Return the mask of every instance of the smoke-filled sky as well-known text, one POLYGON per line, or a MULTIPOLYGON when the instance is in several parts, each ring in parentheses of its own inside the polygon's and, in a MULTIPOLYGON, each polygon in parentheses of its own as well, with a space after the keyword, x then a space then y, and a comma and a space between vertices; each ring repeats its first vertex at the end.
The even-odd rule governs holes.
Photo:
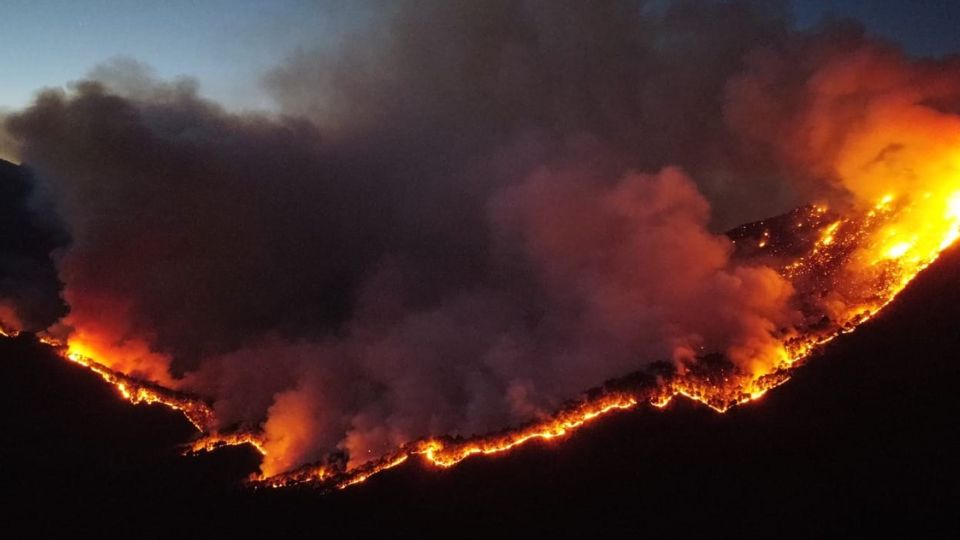
MULTIPOLYGON (((803 321, 792 283, 768 265, 737 259, 726 229, 814 202, 871 205, 907 172, 924 179, 955 174, 953 157, 930 159, 927 151, 955 148, 960 84, 958 58, 920 59, 913 55, 947 51, 952 35, 936 40, 895 25, 891 4, 877 3, 863 15, 872 28, 905 38, 908 52, 846 20, 807 29, 828 7, 765 1, 400 0, 393 2, 156 4, 26 3, 8 7, 0 55, 8 55, 0 148, 26 165, 1 169, 8 189, 0 247, 0 316, 5 326, 48 331, 121 372, 202 396, 214 405, 218 428, 261 431, 269 453, 263 472, 280 473, 340 450, 356 464, 423 435, 480 433, 536 418, 590 387, 662 360, 682 365, 718 352, 744 372, 761 373, 783 359, 782 338, 803 321), (272 112, 239 112, 267 101, 272 112)), ((931 33, 950 16, 928 2, 931 33)), ((845 307, 831 297, 831 313, 845 307)))
MULTIPOLYGON (((301 47, 334 46, 344 34, 356 30, 377 8, 339 0, 171 0, 163 2, 143 2, 108 0, 1 0, 0 5, 0 64, 16 71, 6 75, 0 89, 0 108, 24 106, 38 89, 82 78, 91 67, 115 56, 128 56, 151 65, 162 78, 186 75, 199 79, 203 94, 231 108, 271 108, 276 106, 257 82, 265 70, 301 47)), ((960 3, 950 0, 924 0, 915 2, 899 0, 789 0, 795 27, 811 27, 826 18, 853 17, 870 31, 900 42, 908 52, 918 55, 941 55, 960 51, 960 34, 955 30, 960 17, 960 3)))

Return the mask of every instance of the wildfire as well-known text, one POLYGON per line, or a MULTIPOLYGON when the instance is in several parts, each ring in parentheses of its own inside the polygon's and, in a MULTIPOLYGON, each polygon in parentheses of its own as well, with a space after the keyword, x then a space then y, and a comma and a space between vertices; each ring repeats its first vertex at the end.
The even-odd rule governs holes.
MULTIPOLYGON (((838 209, 822 204, 802 207, 784 216, 742 226, 729 232, 738 262, 771 268, 792 285, 797 322, 771 331, 776 351, 764 351, 767 362, 756 366, 738 366, 723 356, 708 354, 677 363, 664 372, 643 372, 642 383, 611 382, 550 416, 516 428, 467 438, 435 437, 414 441, 381 458, 352 467, 346 465, 347 460, 331 456, 320 462, 273 476, 254 478, 254 485, 275 487, 307 483, 344 489, 414 458, 434 467, 448 468, 472 456, 502 453, 532 441, 558 439, 603 416, 647 404, 663 409, 678 395, 699 402, 722 414, 734 406, 762 398, 767 392, 789 380, 792 371, 832 338, 853 330, 880 312, 925 268, 960 237, 960 152, 953 151, 960 141, 949 142, 927 152, 927 139, 888 152, 889 141, 917 135, 884 128, 881 122, 844 151, 834 166, 854 202, 838 209)), ((210 451, 225 446, 248 444, 267 457, 267 446, 259 432, 218 433, 214 410, 203 399, 169 389, 168 359, 151 352, 145 342, 130 339, 118 345, 94 332, 77 331, 65 342, 47 336, 40 339, 58 350, 65 359, 83 366, 116 388, 121 396, 132 403, 158 403, 180 412, 202 433, 186 453, 210 451)), ((16 336, 16 329, 0 327, 0 336, 16 336)))
MULTIPOLYGON (((805 303, 801 310, 807 322, 783 331, 779 364, 758 372, 745 372, 721 361, 704 358, 627 391, 601 390, 545 419, 515 429, 467 438, 430 438, 410 443, 391 455, 347 469, 343 462, 327 461, 273 476, 252 478, 254 485, 276 487, 307 483, 344 489, 414 458, 432 466, 449 468, 472 456, 499 454, 535 440, 549 440, 564 437, 587 423, 614 412, 633 409, 642 403, 663 409, 678 395, 699 402, 722 414, 737 405, 756 400, 789 379, 793 369, 809 357, 810 353, 840 334, 851 331, 881 310, 921 271, 960 236, 960 185, 952 185, 947 195, 913 197, 886 193, 868 209, 836 215, 823 205, 807 207, 778 220, 764 221, 755 232, 749 226, 730 232, 735 242, 738 236, 757 235, 746 257, 758 257, 790 280, 805 303), (791 257, 782 254, 792 250, 801 254, 791 257)), ((93 358, 94 351, 75 338, 65 344, 45 336, 42 341, 58 349, 65 359, 85 367, 116 388, 121 396, 132 403, 158 403, 180 412, 203 434, 185 452, 192 453, 211 451, 221 447, 247 444, 266 457, 267 451, 261 436, 256 432, 216 433, 214 411, 202 400, 120 372, 93 358)), ((16 334, 4 329, 4 336, 16 334)))
MULTIPOLYGON (((788 381, 793 369, 802 363, 812 352, 842 333, 851 331, 881 310, 923 269, 960 236, 960 186, 945 197, 924 196, 912 198, 890 194, 882 196, 867 210, 836 216, 823 205, 807 207, 782 218, 783 227, 774 220, 764 222, 752 249, 766 248, 747 256, 779 258, 778 271, 791 281, 807 304, 802 308, 808 323, 784 331, 778 365, 756 373, 744 372, 722 362, 712 366, 706 358, 624 392, 603 389, 545 419, 515 429, 467 438, 430 438, 410 443, 391 455, 349 469, 341 462, 328 461, 274 476, 252 478, 254 485, 276 487, 303 484, 347 488, 415 457, 432 466, 449 468, 472 456, 499 454, 535 440, 549 440, 564 437, 587 423, 614 412, 633 409, 642 403, 663 409, 678 395, 700 403, 722 413, 737 405, 760 399, 770 390, 788 381), (801 256, 783 257, 785 245, 796 251, 800 242, 801 256), (797 231, 805 231, 808 244, 804 249, 797 231)), ((214 412, 204 401, 122 373, 93 358, 90 349, 75 338, 66 344, 43 336, 41 340, 58 349, 66 360, 82 365, 116 388, 121 396, 132 403, 158 403, 182 413, 203 435, 187 448, 186 454, 210 451, 226 446, 249 445, 266 457, 267 451, 261 436, 256 432, 217 433, 214 412)), ((746 226, 731 233, 733 237, 755 234, 746 226)), ((16 335, 4 329, 3 336, 16 335)))

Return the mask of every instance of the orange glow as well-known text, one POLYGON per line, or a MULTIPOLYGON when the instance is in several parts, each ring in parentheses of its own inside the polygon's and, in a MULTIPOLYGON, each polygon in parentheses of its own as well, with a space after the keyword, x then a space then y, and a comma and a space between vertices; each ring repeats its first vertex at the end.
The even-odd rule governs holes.
POLYGON ((381 472, 397 466, 405 462, 410 455, 402 454, 377 464, 376 466, 362 469, 357 473, 349 476, 344 480, 337 484, 337 489, 344 489, 351 486, 365 481, 372 476, 381 472))
POLYGON ((0 301, 0 336, 5 337, 13 337, 19 334, 19 330, 21 327, 21 323, 14 308, 1 300, 0 301))
POLYGON ((112 332, 100 329, 95 325, 87 323, 77 326, 66 342, 71 355, 95 360, 103 366, 129 375, 138 379, 151 381, 167 387, 172 387, 174 382, 169 373, 169 358, 151 351, 148 345, 143 340, 131 339, 120 341, 111 339, 112 332))
POLYGON ((834 240, 835 233, 841 222, 837 221, 828 226, 825 230, 822 236, 820 241, 820 245, 824 246, 828 246, 832 244, 834 240))

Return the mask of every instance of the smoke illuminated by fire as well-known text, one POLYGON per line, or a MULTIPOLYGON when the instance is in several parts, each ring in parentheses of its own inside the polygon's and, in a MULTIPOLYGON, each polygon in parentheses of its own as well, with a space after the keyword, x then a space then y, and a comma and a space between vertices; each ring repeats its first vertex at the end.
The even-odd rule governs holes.
POLYGON ((18 333, 17 328, 21 327, 21 324, 14 308, 0 301, 0 336, 5 337, 15 336, 18 333))

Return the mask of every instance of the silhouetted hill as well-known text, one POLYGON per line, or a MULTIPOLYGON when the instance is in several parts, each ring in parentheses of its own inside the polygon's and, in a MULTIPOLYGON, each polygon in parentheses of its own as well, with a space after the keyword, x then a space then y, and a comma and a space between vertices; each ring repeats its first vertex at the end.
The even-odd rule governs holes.
POLYGON ((92 529, 112 520, 133 536, 171 534, 194 537, 202 531, 237 532, 242 536, 293 535, 340 538, 350 536, 490 537, 494 531, 505 537, 636 536, 650 532, 681 536, 707 532, 712 536, 809 537, 832 531, 859 533, 878 530, 921 536, 951 536, 958 532, 960 409, 960 251, 953 249, 919 277, 882 315, 828 346, 789 382, 760 401, 722 415, 679 399, 665 411, 647 409, 608 417, 564 440, 532 445, 503 456, 473 458, 450 470, 435 470, 411 461, 346 491, 324 495, 312 489, 250 490, 236 486, 256 466, 253 452, 233 448, 205 457, 179 457, 178 445, 191 437, 192 428, 176 414, 159 407, 130 407, 91 374, 61 361, 27 338, 0 341, 5 388, 2 401, 4 498, 19 517, 40 526, 92 529))
POLYGON ((196 505, 197 501, 226 499, 237 493, 238 482, 256 467, 256 453, 246 448, 232 448, 215 456, 181 457, 180 445, 196 433, 180 414, 159 405, 133 406, 119 398, 115 389, 84 368, 61 360, 48 348, 27 337, 14 339, 0 339, 0 361, 4 384, 0 399, 0 457, 3 469, 1 495, 7 516, 31 525, 40 537, 48 527, 79 533, 112 529, 118 536, 122 528, 136 524, 150 529, 207 518, 205 508, 196 505))

